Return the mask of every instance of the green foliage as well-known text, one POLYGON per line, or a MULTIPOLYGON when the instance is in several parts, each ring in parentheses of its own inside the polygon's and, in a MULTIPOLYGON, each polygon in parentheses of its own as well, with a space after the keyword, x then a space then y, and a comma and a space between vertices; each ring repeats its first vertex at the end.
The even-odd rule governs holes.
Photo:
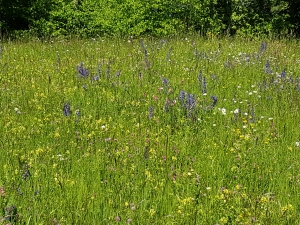
POLYGON ((13 0, 0 2, 0 9, 2 13, 0 16, 0 28, 2 32, 10 32, 16 30, 30 30, 38 36, 68 36, 91 37, 107 35, 116 35, 120 36, 129 35, 133 36, 150 35, 158 36, 167 35, 185 32, 198 32, 204 35, 232 35, 236 34, 244 36, 257 36, 279 34, 286 34, 292 31, 299 32, 300 4, 295 0, 291 1, 285 0, 264 0, 260 1, 246 0, 205 0, 201 1, 197 0, 126 0, 122 1, 118 0, 101 0, 97 1, 87 0, 38 0, 26 1, 13 0))

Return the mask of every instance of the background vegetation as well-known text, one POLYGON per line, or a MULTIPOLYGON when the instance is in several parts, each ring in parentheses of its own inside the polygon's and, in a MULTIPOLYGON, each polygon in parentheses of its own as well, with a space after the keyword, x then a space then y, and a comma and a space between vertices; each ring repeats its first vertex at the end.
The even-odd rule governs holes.
POLYGON ((287 34, 299 34, 300 8, 299 0, 201 0, 121 0, 101 0, 97 1, 87 0, 29 0, 25 1, 19 0, 11 0, 9 1, 1 1, 0 6, 0 29, 3 34, 14 35, 23 35, 28 33, 44 37, 74 35, 82 37, 92 37, 106 35, 131 35, 135 36, 144 35, 161 35, 174 34, 182 32, 199 32, 205 35, 217 35, 221 34, 232 35, 237 34, 243 36, 253 36, 287 34))

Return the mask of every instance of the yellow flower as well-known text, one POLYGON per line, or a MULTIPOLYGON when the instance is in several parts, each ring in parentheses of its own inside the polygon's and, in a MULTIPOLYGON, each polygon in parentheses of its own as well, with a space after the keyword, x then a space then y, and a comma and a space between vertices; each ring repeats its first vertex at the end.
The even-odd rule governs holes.
POLYGON ((260 202, 263 203, 267 203, 268 202, 268 198, 263 196, 262 198, 261 196, 260 202))
POLYGON ((225 217, 222 217, 220 220, 221 225, 222 224, 226 224, 228 221, 229 220, 225 217))
POLYGON ((59 138, 60 136, 59 132, 55 132, 54 134, 54 138, 59 138))

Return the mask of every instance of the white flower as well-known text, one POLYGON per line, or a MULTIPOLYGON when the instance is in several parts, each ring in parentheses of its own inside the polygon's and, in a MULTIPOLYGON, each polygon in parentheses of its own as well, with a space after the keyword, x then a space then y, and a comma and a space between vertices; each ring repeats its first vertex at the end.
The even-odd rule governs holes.
POLYGON ((296 146, 299 147, 300 146, 300 142, 295 142, 296 146))
POLYGON ((226 115, 226 109, 224 108, 222 108, 221 111, 223 115, 226 115))
POLYGON ((224 108, 218 108, 219 112, 220 110, 222 114, 225 115, 226 115, 226 109, 224 108))
POLYGON ((233 112, 235 113, 233 114, 238 114, 239 113, 239 109, 235 109, 233 112))

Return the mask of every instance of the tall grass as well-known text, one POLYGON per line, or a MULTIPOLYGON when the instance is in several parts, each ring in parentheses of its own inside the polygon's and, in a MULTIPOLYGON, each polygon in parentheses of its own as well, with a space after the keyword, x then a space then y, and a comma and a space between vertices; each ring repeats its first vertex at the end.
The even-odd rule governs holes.
POLYGON ((183 38, 137 40, 133 39, 103 39, 41 42, 2 42, 0 56, 0 131, 0 206, 3 211, 0 224, 209 224, 299 224, 300 144, 300 118, 299 113, 300 79, 299 71, 300 53, 297 41, 272 41, 268 42, 226 39, 204 39, 194 36, 183 38))

